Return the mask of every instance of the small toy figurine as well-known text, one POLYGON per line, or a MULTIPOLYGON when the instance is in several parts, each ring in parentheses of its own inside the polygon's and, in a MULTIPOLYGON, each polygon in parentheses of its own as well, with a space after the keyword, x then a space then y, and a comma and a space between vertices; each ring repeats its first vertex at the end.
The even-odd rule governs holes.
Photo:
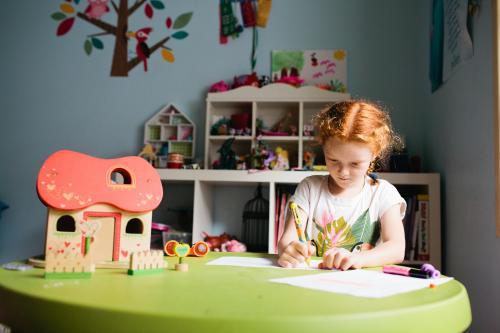
POLYGON ((157 158, 154 147, 150 144, 146 144, 141 151, 138 156, 143 158, 148 161, 153 166, 157 158))
POLYGON ((234 89, 243 86, 253 86, 258 87, 259 85, 259 81, 257 76, 255 72, 252 73, 248 75, 244 75, 236 76, 235 75, 232 87, 234 89))
POLYGON ((278 146, 275 150, 276 158, 275 162, 272 168, 274 170, 288 170, 290 169, 289 162, 288 151, 278 146))
POLYGON ((228 84, 224 81, 222 80, 220 81, 215 83, 210 86, 209 92, 221 92, 228 91, 230 88, 228 84))
POLYGON ((314 134, 314 125, 310 124, 305 124, 303 125, 304 129, 303 135, 306 136, 313 136, 314 134))
POLYGON ((225 141, 219 149, 220 156, 219 160, 214 162, 213 168, 216 169, 228 169, 232 170, 236 169, 236 155, 234 151, 233 151, 231 147, 235 139, 234 138, 230 138, 225 141))
POLYGON ((235 239, 234 239, 221 244, 221 252, 246 252, 246 245, 240 242, 235 239))
POLYGON ((208 244, 211 250, 214 251, 219 252, 221 249, 221 245, 235 238, 226 233, 224 233, 218 236, 213 236, 206 234, 208 233, 203 232, 204 237, 204 241, 208 244))
POLYGON ((175 265, 175 270, 179 271, 186 272, 188 271, 189 267, 187 263, 183 263, 183 259, 188 255, 190 250, 190 246, 187 244, 183 243, 179 243, 174 246, 174 251, 175 255, 179 258, 179 262, 175 265))
POLYGON ((312 170, 314 165, 315 155, 315 153, 311 151, 304 151, 303 156, 304 165, 304 169, 308 170, 312 170))

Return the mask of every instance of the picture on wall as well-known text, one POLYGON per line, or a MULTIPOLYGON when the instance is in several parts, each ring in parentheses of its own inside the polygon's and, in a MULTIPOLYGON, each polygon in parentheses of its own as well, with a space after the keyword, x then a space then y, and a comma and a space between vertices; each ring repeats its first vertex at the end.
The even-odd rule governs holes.
POLYGON ((51 15, 52 19, 58 22, 56 33, 58 37, 66 35, 72 29, 74 25, 84 23, 96 29, 96 33, 81 36, 83 43, 83 51, 90 56, 94 50, 104 50, 106 43, 114 45, 111 67, 111 76, 118 77, 126 77, 131 70, 140 65, 144 72, 148 72, 148 59, 158 50, 163 60, 171 63, 175 61, 175 57, 172 48, 166 44, 172 40, 182 40, 188 36, 188 32, 182 29, 190 22, 193 12, 184 13, 174 18, 167 16, 166 18, 161 16, 160 12, 166 8, 162 0, 138 0, 130 5, 128 0, 111 1, 107 0, 89 0, 85 2, 78 0, 66 0, 60 4, 58 10, 51 15), (129 22, 130 17, 136 14, 145 17, 146 26, 141 27, 133 27, 129 22), (161 24, 161 28, 153 28, 152 19, 161 24), (154 39, 155 34, 160 36, 154 39))
POLYGON ((279 81, 281 78, 289 76, 298 76, 308 85, 330 85, 330 89, 334 91, 343 92, 347 92, 347 55, 345 50, 341 49, 334 49, 332 50, 278 50, 272 51, 271 58, 271 68, 273 81, 279 81))

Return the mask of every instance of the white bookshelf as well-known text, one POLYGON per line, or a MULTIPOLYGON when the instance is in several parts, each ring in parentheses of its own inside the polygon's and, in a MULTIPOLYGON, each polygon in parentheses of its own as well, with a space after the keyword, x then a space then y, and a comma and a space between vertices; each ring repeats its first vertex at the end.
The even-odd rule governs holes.
MULTIPOLYGON (((275 234, 275 194, 276 186, 280 184, 297 184, 306 177, 315 174, 327 174, 327 172, 283 171, 258 171, 253 173, 237 170, 199 170, 157 169, 160 177, 166 184, 180 182, 194 187, 193 201, 192 242, 203 240, 202 231, 210 233, 213 231, 215 211, 219 209, 226 209, 231 203, 225 203, 215 202, 214 195, 215 188, 222 186, 249 185, 255 186, 259 183, 263 184, 264 188, 268 188, 269 208, 269 230, 268 253, 275 253, 275 246, 274 242, 275 234)), ((380 173, 379 177, 388 181, 397 187, 400 186, 415 187, 429 196, 429 218, 430 229, 429 233, 430 259, 426 261, 432 263, 436 268, 441 268, 441 225, 440 194, 440 175, 435 173, 380 173)), ((223 223, 227 224, 241 223, 241 211, 238 215, 223 223)), ((409 261, 404 264, 421 264, 417 261, 409 261)))
POLYGON ((256 123, 259 118, 267 127, 272 127, 286 115, 291 114, 291 124, 297 128, 296 135, 280 136, 261 136, 260 139, 272 149, 279 146, 289 151, 290 167, 302 167, 303 161, 302 157, 305 150, 319 150, 319 147, 313 147, 313 140, 308 136, 304 136, 304 125, 310 125, 313 117, 328 104, 337 101, 349 99, 350 94, 328 91, 312 86, 306 86, 297 88, 287 84, 277 83, 258 88, 250 86, 246 86, 220 93, 208 93, 206 101, 206 126, 204 168, 209 170, 214 162, 220 157, 217 151, 225 140, 234 137, 235 141, 232 147, 237 155, 243 155, 250 154, 252 148, 256 145, 258 137, 256 123), (210 135, 211 126, 218 120, 224 117, 229 119, 233 114, 248 113, 250 121, 249 125, 250 133, 246 135, 210 135))

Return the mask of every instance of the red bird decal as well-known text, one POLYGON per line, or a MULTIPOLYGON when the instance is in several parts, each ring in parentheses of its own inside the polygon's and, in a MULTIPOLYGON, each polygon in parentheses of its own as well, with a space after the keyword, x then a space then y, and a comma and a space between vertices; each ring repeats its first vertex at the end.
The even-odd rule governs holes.
POLYGON ((139 60, 143 62, 144 67, 144 71, 148 72, 147 71, 147 60, 150 56, 151 52, 148 45, 146 44, 147 38, 148 40, 149 35, 153 29, 149 27, 147 27, 136 31, 135 33, 130 34, 130 36, 134 37, 137 41, 136 49, 136 53, 139 60))

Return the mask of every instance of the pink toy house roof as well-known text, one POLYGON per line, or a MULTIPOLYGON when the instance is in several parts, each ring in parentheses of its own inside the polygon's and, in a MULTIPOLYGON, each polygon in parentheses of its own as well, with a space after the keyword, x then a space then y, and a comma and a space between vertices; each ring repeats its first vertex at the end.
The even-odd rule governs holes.
POLYGON ((153 210, 160 204, 163 193, 161 181, 155 169, 142 158, 134 156, 112 159, 102 159, 68 150, 62 150, 54 153, 45 161, 39 172, 37 182, 37 191, 40 199, 46 206, 61 210, 79 210, 94 204, 102 203, 113 205, 124 211, 137 212, 145 212, 153 210))

